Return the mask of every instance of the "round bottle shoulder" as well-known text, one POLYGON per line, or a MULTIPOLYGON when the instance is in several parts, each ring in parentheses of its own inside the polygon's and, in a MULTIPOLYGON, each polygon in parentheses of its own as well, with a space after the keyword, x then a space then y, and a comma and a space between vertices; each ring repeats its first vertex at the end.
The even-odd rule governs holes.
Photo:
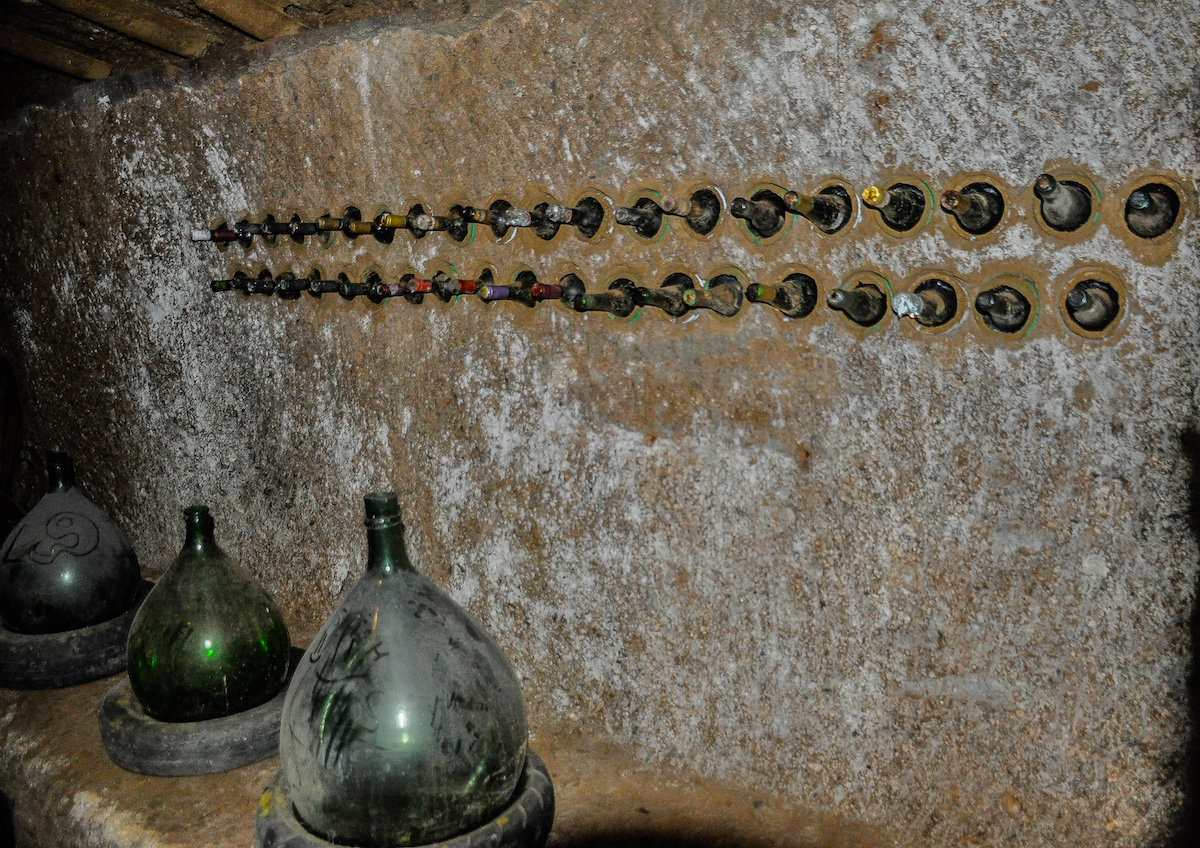
POLYGON ((75 487, 47 493, 12 530, 0 549, 0 614, 13 628, 29 632, 56 632, 95 624, 123 613, 132 603, 140 577, 137 560, 130 543, 112 520, 75 487))
POLYGON ((297 810, 327 838, 386 843, 402 840, 436 841, 477 823, 509 797, 524 763, 527 729, 521 686, 502 650, 481 625, 426 576, 404 570, 390 574, 367 572, 357 581, 314 640, 296 672, 284 709, 281 756, 297 810), (456 811, 451 821, 437 822, 449 805, 456 811))

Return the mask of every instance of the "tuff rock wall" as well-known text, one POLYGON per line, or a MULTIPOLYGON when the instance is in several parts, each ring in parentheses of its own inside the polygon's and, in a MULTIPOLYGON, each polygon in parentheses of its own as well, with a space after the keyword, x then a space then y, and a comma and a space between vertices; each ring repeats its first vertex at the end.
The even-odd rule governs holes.
POLYGON ((400 490, 414 561, 486 622, 520 669, 533 717, 633 745, 647 759, 737 780, 881 826, 903 845, 1146 845, 1166 838, 1183 802, 1181 767, 1190 731, 1186 682, 1198 550, 1188 524, 1190 466, 1182 446, 1195 414, 1196 5, 836 2, 546 2, 476 3, 435 23, 395 18, 203 61, 187 73, 150 73, 90 86, 8 118, 0 147, 0 340, 21 373, 29 446, 72 449, 83 486, 124 525, 152 575, 175 555, 183 505, 212 504, 221 540, 277 593, 298 632, 316 628, 362 568, 361 494, 387 486, 400 490), (676 219, 656 242, 607 228, 590 242, 564 230, 547 243, 524 231, 502 245, 481 230, 461 246, 444 235, 220 248, 188 241, 189 229, 220 219, 409 207, 596 196, 619 206, 646 190, 676 193, 711 184, 731 199, 763 183, 804 190, 837 179, 854 188, 909 172, 939 191, 980 173, 1004 188, 1009 213, 996 234, 968 240, 939 213, 913 238, 888 236, 868 209, 830 238, 798 219, 779 237, 756 242, 726 213, 710 238, 695 237, 676 219), (728 320, 707 312, 673 320, 650 308, 631 321, 466 298, 452 305, 210 294, 207 283, 239 269, 308 272, 336 275, 494 271, 502 281, 527 268, 550 282, 573 268, 595 289, 621 274, 654 286, 669 272, 733 269, 755 283, 807 268, 824 294, 859 269, 879 272, 899 292, 925 267, 956 273, 968 300, 997 274, 1018 273, 1037 284, 1037 322, 1026 334, 1002 339, 967 312, 944 333, 925 333, 890 316, 870 333, 823 307, 796 321, 753 303, 728 320), (1100 194, 1099 218, 1074 237, 1055 237, 1037 224, 1029 185, 1045 167, 1087 174, 1100 194), (1071 332, 1060 306, 1070 278, 1093 266, 1123 283, 1126 307, 1114 332, 1096 339, 1071 332), (1146 244, 1125 232, 1120 207, 1135 181, 1150 172, 1182 188, 1183 221, 1167 238, 1146 244))

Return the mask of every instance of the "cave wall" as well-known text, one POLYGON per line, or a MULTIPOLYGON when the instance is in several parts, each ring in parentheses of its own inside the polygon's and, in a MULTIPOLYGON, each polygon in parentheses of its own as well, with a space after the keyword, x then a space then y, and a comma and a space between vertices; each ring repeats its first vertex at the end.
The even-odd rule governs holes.
POLYGON ((7 118, 0 147, 0 344, 20 372, 30 450, 61 445, 75 454, 81 483, 127 530, 151 576, 166 567, 181 541, 180 508, 201 501, 214 508, 220 540, 274 591, 298 633, 316 629, 362 568, 361 494, 381 487, 399 490, 414 561, 489 625, 522 675, 533 718, 632 744, 646 759, 733 779, 884 827, 902 844, 1149 844, 1169 834, 1185 797, 1180 767, 1190 731, 1186 682, 1198 550, 1188 522, 1190 467, 1182 445, 1195 413, 1195 4, 837 3, 542 2, 483 3, 436 23, 384 19, 85 87, 7 118), (826 237, 798 218, 778 237, 756 240, 726 213, 711 237, 696 237, 676 218, 656 241, 609 226, 591 241, 564 230, 548 242, 523 231, 500 243, 481 228, 463 245, 444 235, 242 246, 190 242, 190 230, 220 220, 406 208, 601 197, 612 209, 647 191, 678 194, 713 185, 729 200, 766 185, 807 190, 837 179, 856 189, 904 173, 922 177, 935 193, 981 175, 1003 188, 1009 211, 995 234, 967 239, 940 211, 913 237, 893 237, 860 205, 846 231, 826 237), (800 320, 748 302, 735 318, 643 310, 633 320, 469 298, 450 304, 212 294, 208 282, 239 270, 307 273, 314 266, 328 276, 494 272, 501 282, 528 268, 548 282, 574 270, 595 289, 622 275, 649 286, 676 270, 769 283, 799 269, 813 274, 822 296, 859 270, 879 273, 899 292, 929 268, 956 275, 966 303, 1000 274, 1018 274, 1036 284, 1036 320, 1029 331, 1003 338, 967 310, 942 333, 890 317, 868 332, 823 306, 800 320), (1054 236, 1037 223, 1030 184, 1045 169, 1087 174, 1101 197, 1096 220, 1072 236, 1054 236), (1127 297, 1118 326, 1099 339, 1072 332, 1061 305, 1070 282, 1089 267, 1120 281, 1127 297), (1120 213, 1131 186, 1150 178, 1175 181, 1184 196, 1182 223, 1153 244, 1128 235, 1120 213))

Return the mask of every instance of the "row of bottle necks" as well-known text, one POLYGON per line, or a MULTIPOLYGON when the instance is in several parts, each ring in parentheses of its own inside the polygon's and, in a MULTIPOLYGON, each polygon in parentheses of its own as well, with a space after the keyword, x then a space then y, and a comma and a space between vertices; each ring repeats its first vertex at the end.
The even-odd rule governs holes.
MULTIPOLYGON (((546 242, 568 227, 588 241, 615 224, 643 239, 656 239, 665 233, 669 218, 680 219, 695 235, 711 235, 726 212, 741 221, 748 235, 759 241, 780 235, 793 216, 805 218, 817 232, 830 235, 842 232, 854 218, 854 202, 848 187, 837 182, 810 194, 764 186, 731 200, 726 211, 721 193, 714 187, 699 187, 686 198, 649 192, 609 213, 601 196, 585 196, 572 206, 546 201, 525 210, 501 198, 484 207, 453 204, 443 216, 430 213, 423 204, 415 204, 403 215, 384 210, 368 220, 359 208, 350 205, 340 215, 324 214, 306 221, 296 212, 287 221, 266 214, 261 221, 218 222, 210 228, 192 230, 192 241, 237 242, 248 248, 256 237, 273 244, 282 235, 302 244, 309 237, 327 240, 336 232, 351 240, 365 236, 390 244, 400 230, 417 239, 438 231, 459 243, 470 240, 478 226, 486 227, 497 240, 503 240, 516 230, 527 229, 546 242)), ((1056 177, 1044 172, 1032 183, 1037 217, 1051 233, 1072 234, 1099 220, 1101 195, 1089 177, 1073 172, 1056 177)), ((935 199, 928 185, 915 178, 901 178, 865 188, 858 197, 863 205, 873 210, 884 230, 900 236, 918 231, 931 221, 935 199)), ((1008 202, 999 186, 982 179, 940 193, 935 203, 962 233, 970 237, 985 235, 1002 226, 1008 202)), ((1124 201, 1122 225, 1138 239, 1154 240, 1170 232, 1179 222, 1182 200, 1179 189, 1151 178, 1136 185, 1124 201)))
MULTIPOLYGON (((626 319, 642 308, 658 309, 675 318, 696 310, 710 310, 728 319, 740 313, 746 301, 770 307, 795 320, 810 316, 821 303, 816 279, 804 272, 791 272, 772 284, 746 283, 737 272, 716 273, 704 283, 694 274, 674 271, 663 278, 658 286, 643 286, 621 275, 599 290, 590 290, 578 274, 569 271, 554 282, 542 282, 532 270, 519 270, 508 283, 499 283, 488 267, 475 278, 461 278, 440 270, 426 279, 408 272, 394 282, 387 282, 370 270, 357 282, 342 273, 328 280, 316 269, 307 275, 237 272, 229 279, 211 281, 213 292, 237 291, 245 295, 274 295, 284 299, 335 294, 349 301, 362 296, 378 304, 396 298, 420 305, 428 294, 446 303, 465 295, 489 302, 510 301, 528 307, 555 300, 574 312, 602 312, 626 319)), ((1039 287, 1025 276, 1002 274, 988 280, 970 301, 967 285, 953 274, 923 271, 897 294, 888 280, 873 271, 858 271, 827 293, 824 304, 861 328, 877 328, 889 312, 933 331, 952 327, 970 304, 988 330, 1007 335, 1023 333, 1036 322, 1039 287)), ((1089 267, 1069 277, 1061 307, 1069 326, 1084 336, 1099 337, 1115 329, 1128 304, 1125 285, 1113 272, 1089 267)))

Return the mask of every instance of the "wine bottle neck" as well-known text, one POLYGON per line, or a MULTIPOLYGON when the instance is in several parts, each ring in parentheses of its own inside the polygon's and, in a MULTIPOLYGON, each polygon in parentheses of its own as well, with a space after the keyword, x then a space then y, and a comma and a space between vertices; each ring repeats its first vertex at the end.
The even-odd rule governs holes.
POLYGON ((369 527, 367 531, 368 543, 368 552, 367 567, 368 571, 381 571, 388 573, 399 571, 415 571, 408 558, 404 541, 404 526, 397 518, 395 523, 388 526, 369 527))
POLYGON ((215 541, 214 528, 214 521, 207 507, 201 506, 194 506, 184 510, 185 526, 185 534, 184 549, 200 554, 206 554, 217 553, 219 549, 215 541))
POLYGON ((75 474, 72 460, 66 454, 59 452, 47 452, 47 466, 48 488, 51 492, 63 491, 72 488, 75 484, 75 474))

